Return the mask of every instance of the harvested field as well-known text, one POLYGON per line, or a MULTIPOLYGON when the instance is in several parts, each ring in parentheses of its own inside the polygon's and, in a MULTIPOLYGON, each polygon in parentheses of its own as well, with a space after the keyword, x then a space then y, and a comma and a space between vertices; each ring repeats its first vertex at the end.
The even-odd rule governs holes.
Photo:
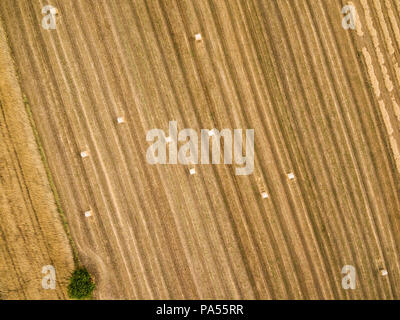
POLYGON ((26 111, 21 91, 19 86, 3 28, 0 22, 0 184, 0 300, 7 299, 66 299, 66 286, 70 273, 74 267, 73 257, 69 241, 63 228, 62 221, 56 206, 55 201, 32 129, 29 117, 26 111), (45 290, 42 286, 42 280, 48 273, 42 274, 42 268, 49 265, 55 267, 57 283, 55 290, 45 290))
POLYGON ((399 87, 400 83, 400 3, 394 0, 353 0, 359 19, 356 30, 343 30, 341 9, 347 2, 339 0, 96 0, 51 0, 58 11, 56 30, 42 29, 42 8, 49 3, 41 0, 1 0, 0 12, 18 69, 23 91, 27 95, 49 165, 80 259, 96 277, 96 299, 111 299, 400 299, 400 179, 400 107, 399 87), (196 165, 196 174, 190 175, 188 165, 150 165, 146 160, 146 132, 156 127, 168 132, 169 121, 177 120, 179 129, 243 128, 255 130, 255 169, 251 176, 236 176, 234 165, 196 165), (354 266, 357 273, 356 290, 343 290, 341 269, 346 265, 354 266), (202 35, 202 41, 194 41, 197 33, 202 35), (116 119, 122 116, 126 122, 118 124, 116 119), (290 172, 295 174, 295 180, 287 179, 290 172), (79 155, 82 151, 89 153, 85 159, 79 155), (388 276, 382 276, 380 270, 388 270, 388 276), (84 217, 89 209, 93 216, 84 217))

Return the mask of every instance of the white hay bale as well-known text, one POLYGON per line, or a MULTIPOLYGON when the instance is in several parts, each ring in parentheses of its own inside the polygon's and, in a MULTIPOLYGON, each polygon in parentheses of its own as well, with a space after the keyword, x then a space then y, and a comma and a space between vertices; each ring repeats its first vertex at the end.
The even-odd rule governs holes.
POLYGON ((269 196, 266 192, 262 192, 261 194, 263 199, 267 199, 269 196))
POLYGON ((191 168, 189 171, 191 175, 194 175, 196 172, 195 168, 191 168))
POLYGON ((195 40, 198 42, 202 41, 202 35, 200 33, 196 33, 198 34, 195 34, 195 40))
POLYGON ((288 176, 289 181, 290 180, 294 180, 295 178, 295 177, 294 173, 289 173, 288 176))
POLYGON ((90 210, 88 211, 87 211, 83 214, 85 214, 85 218, 86 216, 87 218, 92 216, 92 212, 90 210))
POLYGON ((215 135, 214 129, 213 129, 209 131, 208 130, 208 134, 210 137, 215 135))
POLYGON ((82 151, 80 154, 82 158, 84 158, 88 157, 88 152, 86 151, 82 151))
POLYGON ((117 123, 120 124, 124 123, 125 121, 124 117, 118 117, 117 119, 117 123))
POLYGON ((169 136, 165 138, 166 142, 168 143, 172 142, 172 137, 169 136))
POLYGON ((385 269, 381 269, 380 272, 382 276, 387 276, 388 275, 388 271, 385 269))

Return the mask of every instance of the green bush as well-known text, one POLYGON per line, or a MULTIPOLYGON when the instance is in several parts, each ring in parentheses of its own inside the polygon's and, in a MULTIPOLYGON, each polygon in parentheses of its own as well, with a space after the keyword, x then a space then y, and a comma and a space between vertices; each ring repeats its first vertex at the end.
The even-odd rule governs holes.
POLYGON ((70 279, 70 282, 68 286, 68 294, 71 299, 79 299, 77 300, 90 299, 92 296, 93 290, 95 289, 95 285, 90 274, 89 273, 86 268, 77 268, 73 273, 70 279))

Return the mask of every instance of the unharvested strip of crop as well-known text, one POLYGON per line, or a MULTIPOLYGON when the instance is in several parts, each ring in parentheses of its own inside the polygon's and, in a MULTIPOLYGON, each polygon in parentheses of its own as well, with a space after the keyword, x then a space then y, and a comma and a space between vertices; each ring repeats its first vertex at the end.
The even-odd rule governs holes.
POLYGON ((0 83, 0 256, 0 299, 66 299, 66 287, 70 273, 74 266, 72 251, 64 229, 46 173, 24 103, 14 66, 3 27, 0 22, 0 68, 1 72, 0 83), (42 284, 42 280, 46 277, 50 265, 55 271, 56 286, 52 289, 46 289, 42 284))
POLYGON ((155 299, 165 298, 288 299, 395 299, 400 297, 399 234, 399 173, 396 167, 400 112, 398 59, 400 6, 397 1, 356 0, 352 2, 360 18, 357 30, 343 29, 341 11, 346 1, 294 0, 150 0, 51 0, 57 11, 55 29, 44 29, 42 25, 44 0, 2 0, 0 10, 20 74, 23 90, 27 95, 60 200, 82 263, 96 276, 96 298, 155 299), (237 177, 234 165, 150 165, 145 158, 149 144, 145 134, 154 127, 168 132, 169 121, 176 121, 180 129, 255 129, 254 173, 237 177), (345 290, 341 271, 345 265, 355 267, 356 289, 345 290))

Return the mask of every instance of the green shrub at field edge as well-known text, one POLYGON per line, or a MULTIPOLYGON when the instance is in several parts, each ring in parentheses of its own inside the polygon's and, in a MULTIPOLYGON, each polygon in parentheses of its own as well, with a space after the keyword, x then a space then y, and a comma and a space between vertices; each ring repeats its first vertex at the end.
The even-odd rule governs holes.
POLYGON ((80 267, 74 271, 70 279, 70 282, 68 286, 68 294, 71 299, 83 300, 92 298, 92 294, 94 289, 95 289, 95 285, 90 274, 85 267, 80 267))

